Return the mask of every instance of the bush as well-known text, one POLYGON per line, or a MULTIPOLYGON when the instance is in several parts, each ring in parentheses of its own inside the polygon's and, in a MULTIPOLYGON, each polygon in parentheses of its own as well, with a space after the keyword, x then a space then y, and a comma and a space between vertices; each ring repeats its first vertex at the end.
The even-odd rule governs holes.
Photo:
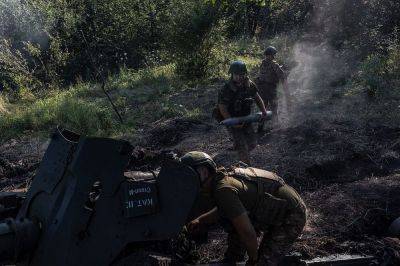
POLYGON ((4 41, 0 46, 0 76, 5 76, 1 80, 2 86, 15 88, 28 87, 33 89, 55 87, 73 82, 78 78, 85 80, 99 78, 98 74, 105 76, 110 72, 118 71, 122 66, 136 68, 157 64, 172 58, 166 53, 171 36, 175 30, 174 21, 182 8, 188 4, 183 1, 123 0, 102 1, 98 0, 81 1, 47 0, 24 1, 4 0, 1 6, 6 8, 0 10, 0 20, 1 37, 4 41))
POLYGON ((359 72, 357 78, 358 83, 365 89, 369 96, 381 98, 395 98, 400 99, 400 91, 399 87, 400 83, 400 45, 398 41, 396 41, 389 46, 387 54, 378 54, 376 53, 368 56, 367 58, 362 64, 359 72))
POLYGON ((200 4, 195 3, 192 7, 188 9, 187 13, 183 13, 178 19, 177 28, 171 43, 171 50, 174 54, 177 66, 176 69, 177 74, 187 79, 191 79, 198 80, 206 78, 211 78, 219 76, 231 59, 232 52, 228 49, 229 45, 225 38, 225 26, 224 21, 220 19, 218 7, 206 3, 200 4))

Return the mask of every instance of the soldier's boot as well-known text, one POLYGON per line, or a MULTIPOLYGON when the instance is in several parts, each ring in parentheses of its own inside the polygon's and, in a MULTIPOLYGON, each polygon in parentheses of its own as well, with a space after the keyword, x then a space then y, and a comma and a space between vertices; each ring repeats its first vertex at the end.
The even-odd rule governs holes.
POLYGON ((246 251, 245 248, 241 242, 238 235, 234 232, 230 232, 228 235, 228 247, 224 255, 224 259, 220 262, 231 264, 230 263, 234 265, 239 262, 244 262, 245 260, 246 251))
POLYGON ((270 266, 278 266, 281 259, 281 257, 279 256, 261 256, 258 261, 257 265, 270 266))

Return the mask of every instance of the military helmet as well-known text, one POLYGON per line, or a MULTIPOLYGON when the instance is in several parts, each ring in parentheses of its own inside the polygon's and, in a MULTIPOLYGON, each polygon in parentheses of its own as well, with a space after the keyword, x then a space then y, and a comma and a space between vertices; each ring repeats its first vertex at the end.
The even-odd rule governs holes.
POLYGON ((243 75, 248 73, 247 68, 245 63, 241 61, 235 61, 230 64, 229 72, 227 73, 232 74, 243 75))
POLYGON ((209 167, 212 171, 216 172, 216 165, 211 156, 206 153, 198 151, 192 151, 185 154, 185 155, 181 157, 181 162, 188 166, 193 167, 193 168, 197 166, 205 166, 209 167))
POLYGON ((277 50, 276 48, 272 46, 268 46, 265 51, 264 54, 267 55, 276 55, 277 51, 277 50))

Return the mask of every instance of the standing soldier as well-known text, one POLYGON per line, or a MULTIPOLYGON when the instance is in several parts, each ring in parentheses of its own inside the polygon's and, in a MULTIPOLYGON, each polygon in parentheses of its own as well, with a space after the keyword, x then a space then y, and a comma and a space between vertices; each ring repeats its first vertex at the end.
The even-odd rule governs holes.
POLYGON ((216 169, 216 164, 209 155, 203 152, 193 151, 181 156, 181 162, 193 168, 199 175, 202 190, 209 193, 217 206, 195 219, 188 224, 189 231, 194 233, 208 225, 215 223, 220 219, 224 220, 225 228, 228 227, 228 245, 223 262, 232 263, 243 261, 246 251, 249 257, 246 265, 259 265, 276 266, 281 258, 287 253, 294 242, 301 234, 306 222, 306 206, 297 192, 274 173, 255 168, 236 168, 229 172, 223 169, 216 169), (264 232, 262 240, 258 247, 257 232, 264 232))
MULTIPOLYGON (((273 124, 278 123, 278 119, 277 112, 278 108, 277 89, 277 85, 281 81, 287 104, 290 108, 292 100, 288 87, 285 74, 281 66, 274 60, 277 52, 276 47, 270 46, 266 48, 264 53, 265 57, 261 64, 260 69, 259 75, 257 79, 257 83, 259 90, 260 95, 264 102, 267 107, 272 111, 273 115, 273 124)), ((260 133, 265 131, 264 122, 259 123, 258 132, 260 133)))
MULTIPOLYGON (((235 61, 230 65, 229 74, 231 74, 230 80, 223 86, 218 95, 218 105, 216 109, 217 113, 216 116, 221 120, 227 119, 233 117, 237 117, 249 115, 251 111, 254 100, 265 118, 267 114, 263 101, 258 93, 258 90, 256 86, 248 77, 248 72, 245 63, 241 61, 235 61)), ((232 135, 234 143, 234 148, 238 151, 239 159, 245 163, 250 164, 250 157, 249 152, 256 147, 256 136, 251 123, 246 123, 227 128, 232 135)))

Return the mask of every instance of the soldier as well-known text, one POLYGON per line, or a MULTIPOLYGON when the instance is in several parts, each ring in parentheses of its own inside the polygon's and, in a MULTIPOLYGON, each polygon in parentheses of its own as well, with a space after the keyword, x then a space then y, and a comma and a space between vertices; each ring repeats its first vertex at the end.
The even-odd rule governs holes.
POLYGON ((223 169, 217 169, 215 163, 209 155, 202 152, 194 151, 188 153, 181 157, 181 161, 195 170, 199 175, 203 192, 207 191, 215 202, 215 206, 212 210, 201 215, 188 224, 189 231, 194 232, 205 226, 215 223, 220 219, 227 222, 230 226, 228 238, 228 245, 223 262, 232 263, 243 261, 246 250, 249 258, 246 265, 264 265, 273 266, 277 265, 281 257, 289 250, 293 243, 300 235, 306 222, 306 206, 297 192, 274 173, 254 168, 237 168, 229 172, 223 169), (264 232, 263 238, 259 247, 257 240, 257 232, 264 232))
MULTIPOLYGON (((220 117, 220 121, 232 117, 237 117, 249 115, 251 111, 254 100, 265 118, 267 113, 263 102, 259 94, 256 86, 248 77, 248 72, 245 63, 239 61, 235 61, 230 65, 229 72, 231 76, 230 80, 223 86, 218 95, 217 117, 220 117)), ((247 123, 228 128, 228 130, 232 135, 234 143, 234 148, 238 151, 239 159, 245 163, 250 164, 250 157, 249 152, 256 147, 256 138, 255 133, 251 124, 247 123)))
MULTIPOLYGON (((267 107, 272 111, 273 115, 273 124, 277 124, 278 120, 277 112, 278 108, 277 90, 277 86, 279 82, 281 82, 283 91, 287 102, 287 106, 290 107, 292 100, 291 96, 289 92, 285 74, 283 70, 279 64, 274 60, 277 52, 276 47, 270 46, 266 48, 264 53, 265 57, 261 64, 260 69, 259 75, 257 78, 257 83, 259 90, 260 95, 264 102, 267 107)), ((261 122, 258 128, 258 132, 260 133, 265 131, 265 123, 261 122)))

